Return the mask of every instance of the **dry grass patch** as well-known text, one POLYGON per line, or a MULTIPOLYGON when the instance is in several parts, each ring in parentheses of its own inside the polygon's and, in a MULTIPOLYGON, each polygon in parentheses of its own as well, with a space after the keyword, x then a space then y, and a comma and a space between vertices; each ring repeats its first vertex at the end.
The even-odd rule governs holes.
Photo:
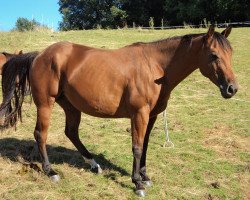
MULTIPOLYGON (((242 196, 244 200, 250 199, 250 163, 248 159, 247 163, 245 160, 248 158, 241 158, 240 154, 242 154, 249 158, 250 154, 250 142, 249 137, 235 134, 232 128, 228 126, 220 124, 216 124, 212 129, 205 129, 206 139, 204 145, 208 148, 216 152, 217 156, 216 162, 219 161, 228 161, 235 165, 237 169, 236 173, 230 174, 230 177, 224 177, 219 180, 219 184, 223 187, 228 187, 231 178, 237 179, 240 185, 240 189, 242 193, 242 196)), ((211 180, 208 179, 208 184, 211 184, 211 180)), ((226 189, 230 192, 230 187, 226 189)), ((207 174, 208 177, 212 174, 207 174)))
POLYGON ((211 129, 206 129, 205 132, 206 136, 206 140, 204 141, 204 145, 209 148, 215 151, 222 160, 223 158, 228 160, 240 162, 237 152, 241 151, 250 153, 250 138, 246 136, 243 136, 235 134, 232 128, 228 126, 221 124, 217 124, 211 129))

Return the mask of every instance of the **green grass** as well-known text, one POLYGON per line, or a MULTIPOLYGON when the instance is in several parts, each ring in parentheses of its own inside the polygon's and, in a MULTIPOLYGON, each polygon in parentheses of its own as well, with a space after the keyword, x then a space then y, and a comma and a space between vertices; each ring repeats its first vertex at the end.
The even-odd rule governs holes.
MULTIPOLYGON (((162 148, 165 137, 163 129, 163 119, 160 115, 152 132, 149 145, 147 164, 148 164, 148 172, 154 183, 153 187, 147 189, 147 199, 250 199, 250 169, 250 124, 249 120, 250 112, 250 95, 249 91, 250 79, 250 44, 250 28, 238 28, 233 30, 229 38, 234 50, 233 59, 234 70, 237 76, 240 87, 236 96, 229 100, 224 100, 216 87, 196 71, 184 81, 173 91, 168 106, 168 123, 171 140, 176 144, 174 148, 162 148), (218 184, 218 188, 214 187, 213 184, 218 184)), ((24 107, 25 112, 23 122, 17 126, 17 130, 11 129, 0 133, 0 199, 137 199, 133 192, 133 185, 130 178, 132 169, 131 136, 126 130, 130 124, 129 119, 101 119, 88 116, 83 114, 79 131, 81 139, 87 147, 104 168, 104 172, 101 176, 91 173, 79 154, 64 134, 64 123, 65 117, 62 109, 55 105, 47 143, 50 160, 54 167, 62 177, 61 183, 53 184, 43 173, 39 173, 17 161, 17 155, 28 156, 34 144, 33 133, 36 117, 35 106, 26 103, 24 107)), ((175 30, 154 31, 142 30, 105 30, 75 31, 54 33, 50 32, 31 32, 21 33, 17 32, 5 33, 0 33, 0 51, 14 52, 21 49, 25 52, 36 50, 42 50, 52 43, 65 40, 97 47, 118 48, 136 41, 151 41, 184 34, 205 32, 205 29, 177 29, 175 30)))

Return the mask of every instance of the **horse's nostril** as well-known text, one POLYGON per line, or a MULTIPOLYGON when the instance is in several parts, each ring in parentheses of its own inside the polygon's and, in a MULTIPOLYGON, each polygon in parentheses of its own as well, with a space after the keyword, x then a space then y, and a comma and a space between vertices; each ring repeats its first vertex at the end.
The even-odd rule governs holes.
POLYGON ((227 93, 231 95, 234 95, 237 91, 237 87, 236 87, 232 84, 230 84, 227 89, 227 93))

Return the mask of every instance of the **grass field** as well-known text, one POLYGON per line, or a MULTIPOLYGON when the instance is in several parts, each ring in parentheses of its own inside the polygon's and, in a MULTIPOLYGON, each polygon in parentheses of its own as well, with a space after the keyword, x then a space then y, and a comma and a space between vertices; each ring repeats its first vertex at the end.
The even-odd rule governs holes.
MULTIPOLYGON (((229 100, 222 99, 218 89, 197 71, 175 88, 168 105, 168 123, 171 140, 175 144, 175 148, 164 148, 163 145, 165 137, 163 129, 163 118, 161 114, 151 134, 148 153, 148 172, 154 184, 152 188, 147 188, 147 199, 246 199, 250 199, 250 87, 250 28, 234 28, 229 38, 234 50, 233 59, 233 66, 239 82, 239 90, 235 97, 229 100)), ((79 131, 81 139, 104 169, 103 175, 96 175, 91 172, 79 154, 64 134, 64 125, 65 117, 63 111, 59 106, 55 105, 47 143, 50 160, 54 168, 61 175, 62 179, 58 184, 52 183, 49 178, 19 161, 20 157, 27 159, 34 145, 33 132, 36 116, 34 104, 30 105, 27 99, 24 108, 23 124, 19 123, 16 131, 11 129, 0 133, 0 199, 65 199, 137 199, 133 192, 134 186, 131 182, 132 158, 130 133, 125 130, 131 125, 128 119, 101 119, 88 116, 83 114, 79 131)), ((103 30, 56 32, 31 32, 21 33, 17 32, 5 33, 0 33, 0 51, 13 52, 18 49, 26 52, 36 50, 41 50, 53 43, 65 40, 97 47, 118 48, 136 41, 151 41, 184 34, 205 32, 205 29, 178 29, 176 30, 155 31, 141 30, 103 30)), ((40 162, 36 162, 40 168, 40 162)))

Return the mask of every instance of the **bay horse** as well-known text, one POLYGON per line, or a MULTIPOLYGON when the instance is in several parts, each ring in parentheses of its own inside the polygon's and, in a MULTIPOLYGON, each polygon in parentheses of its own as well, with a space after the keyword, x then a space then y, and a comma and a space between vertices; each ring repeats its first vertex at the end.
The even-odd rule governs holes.
MULTIPOLYGON (((199 68, 202 74, 213 82, 220 90, 222 97, 227 98, 233 97, 239 88, 231 66, 232 48, 227 38, 231 31, 231 27, 226 28, 222 33, 215 32, 215 26, 210 26, 208 32, 201 34, 190 34, 147 43, 135 43, 116 50, 99 49, 68 42, 55 43, 48 47, 36 57, 31 68, 27 67, 15 73, 23 80, 29 79, 34 102, 37 108, 37 120, 34 134, 41 157, 43 170, 53 181, 59 181, 59 176, 52 168, 47 155, 46 143, 52 108, 55 101, 63 108, 66 118, 65 134, 79 151, 87 163, 99 174, 102 170, 100 166, 79 139, 78 129, 81 117, 81 112, 97 117, 108 118, 131 118, 131 124, 133 162, 132 181, 135 185, 135 193, 140 196, 145 196, 145 185, 151 187, 152 183, 146 172, 146 155, 150 133, 159 113, 165 110, 172 90, 193 71, 199 68)), ((23 87, 19 88, 14 93, 21 92, 23 95, 23 87)), ((12 68, 6 68, 5 73, 11 73, 12 68)), ((12 91, 4 90, 4 97, 12 91)), ((16 109, 21 109, 21 105, 17 105, 16 109)), ((12 97, 17 99, 16 94, 12 97)))
POLYGON ((5 52, 0 53, 0 76, 2 73, 2 68, 5 63, 11 58, 17 55, 21 55, 23 53, 21 49, 20 51, 15 51, 14 54, 9 53, 5 52))

